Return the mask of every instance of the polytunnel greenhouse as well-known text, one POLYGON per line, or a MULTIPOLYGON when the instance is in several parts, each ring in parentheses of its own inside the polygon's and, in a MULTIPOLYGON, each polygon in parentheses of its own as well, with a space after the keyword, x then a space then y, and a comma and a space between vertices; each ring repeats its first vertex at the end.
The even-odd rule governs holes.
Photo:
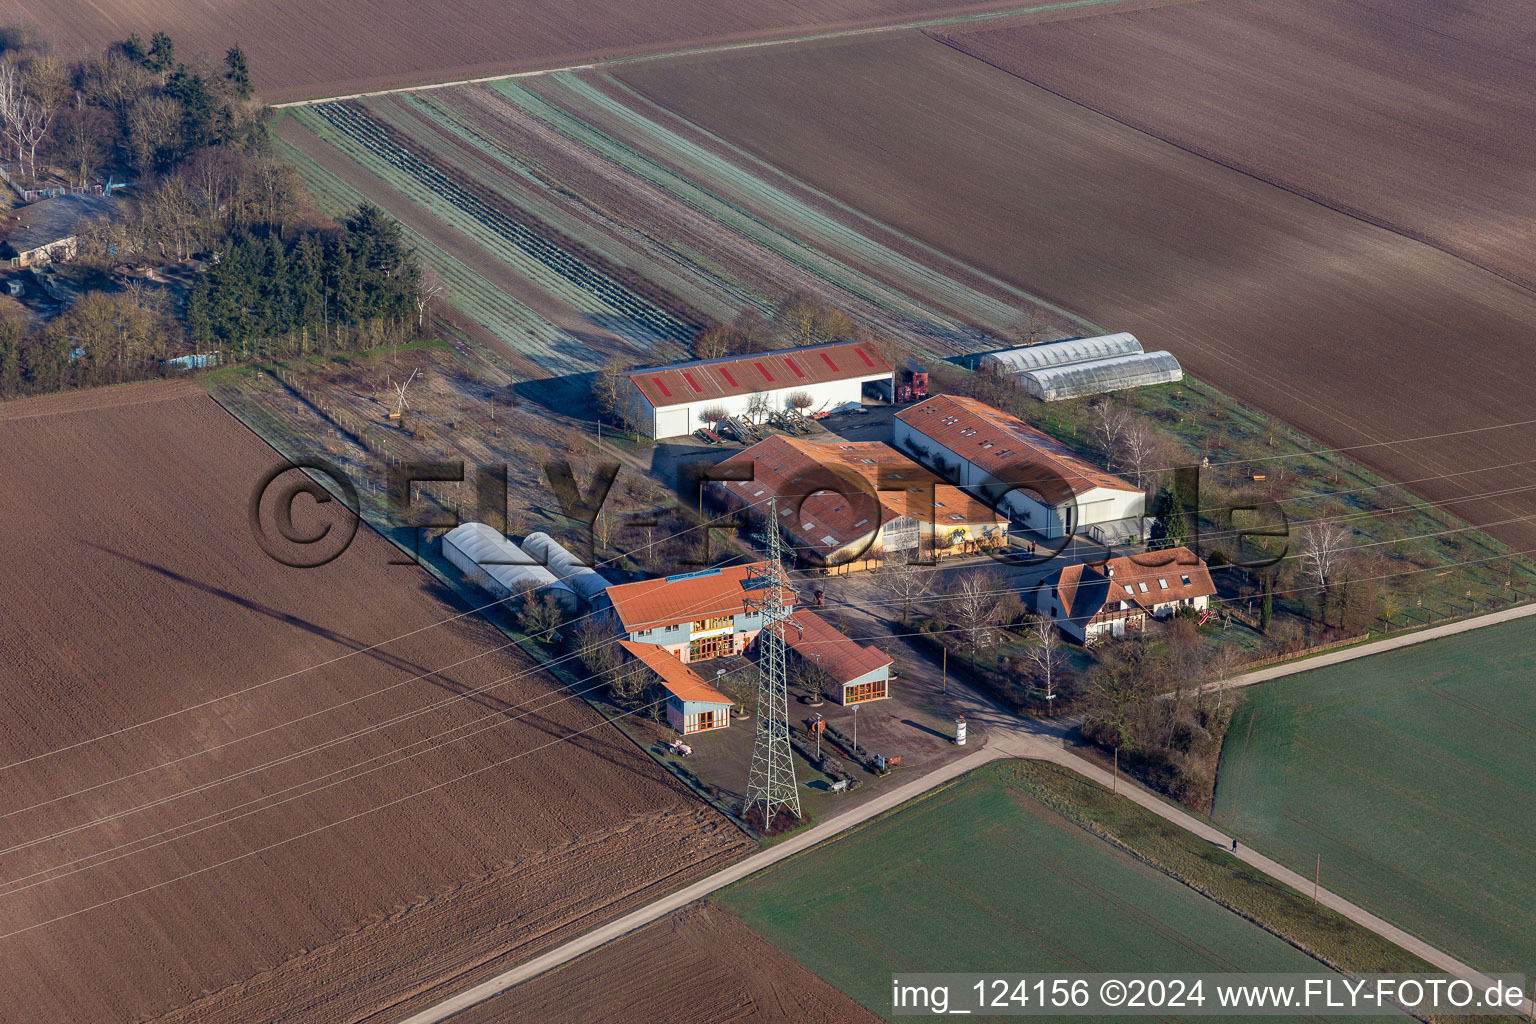
POLYGON ((576 595, 572 588, 558 579, 552 572, 495 529, 483 523, 469 522, 454 528, 442 537, 442 547, 445 558, 481 587, 499 598, 528 593, 551 593, 567 609, 574 608, 576 595))
POLYGON ((1103 359, 1123 355, 1141 354, 1144 350, 1142 344, 1130 333, 1122 333, 1061 341, 1017 348, 983 355, 978 362, 978 367, 1004 373, 1018 373, 1050 367, 1103 359))
POLYGON ((560 581, 570 588, 589 605, 596 606, 606 601, 606 592, 609 581, 593 568, 585 564, 546 533, 537 532, 526 535, 521 546, 533 559, 543 563, 560 581))
POLYGON ((1156 352, 1127 355, 1031 370, 1021 374, 1019 378, 1030 394, 1042 401, 1055 401, 1150 385, 1175 382, 1183 378, 1182 368, 1174 356, 1165 350, 1156 352))

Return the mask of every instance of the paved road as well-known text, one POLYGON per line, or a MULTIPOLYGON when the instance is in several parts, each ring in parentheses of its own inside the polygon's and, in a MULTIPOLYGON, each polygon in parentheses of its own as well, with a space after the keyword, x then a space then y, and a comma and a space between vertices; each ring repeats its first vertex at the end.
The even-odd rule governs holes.
MULTIPOLYGON (((986 728, 987 746, 796 835, 407 1018, 402 1024, 437 1024, 474 1005, 624 935, 796 853, 828 839, 995 759, 1013 757, 1052 761, 1109 788, 1113 784, 1109 772, 1065 748, 1066 723, 1021 719, 969 688, 950 681, 957 710, 986 728)), ((1270 667, 1218 684, 1224 687, 1245 686, 1536 614, 1535 604, 1333 652, 1298 663, 1270 667)), ((1318 902, 1448 973, 1484 985, 1491 981, 1482 973, 1329 890, 1318 889, 1318 902)), ((1122 776, 1117 789, 1129 799, 1199 838, 1230 849, 1233 838, 1122 776)), ((1311 892, 1314 881, 1243 845, 1237 858, 1301 893, 1311 892)), ((1533 1014, 1532 1000, 1527 1000, 1521 1012, 1533 1014)))
POLYGON ((406 1019, 402 1024, 436 1024, 519 983, 532 978, 641 927, 783 859, 830 838, 991 761, 1010 756, 993 744, 948 764, 750 856, 707 877, 432 1006, 406 1019))

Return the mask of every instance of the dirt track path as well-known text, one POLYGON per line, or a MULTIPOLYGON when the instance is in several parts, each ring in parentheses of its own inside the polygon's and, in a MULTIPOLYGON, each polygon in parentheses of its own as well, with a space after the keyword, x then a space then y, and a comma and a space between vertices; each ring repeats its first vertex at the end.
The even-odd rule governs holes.
MULTIPOLYGON (((439 1024, 464 1010, 622 936, 771 865, 871 819, 991 761, 1011 757, 1052 761, 1108 788, 1115 782, 1101 767, 1065 748, 1063 724, 1018 718, 960 683, 952 684, 959 710, 985 727, 988 742, 982 749, 813 827, 405 1019, 401 1024, 439 1024)), ((1535 603, 1247 674, 1222 684, 1229 688, 1249 685, 1534 615, 1535 603)), ((1318 902, 1448 973, 1484 986, 1492 981, 1484 974, 1333 892, 1318 887, 1318 902)), ((1121 778, 1117 788, 1136 803, 1203 840, 1231 849, 1233 838, 1128 779, 1121 778)), ((1236 856, 1296 892, 1307 893, 1314 881, 1247 847, 1239 847, 1236 856)), ((1532 1013, 1532 1002, 1527 999, 1521 1012, 1532 1013)))
POLYGON ((435 82, 428 82, 269 104, 277 109, 453 87, 587 70, 606 66, 804 43, 943 27, 976 22, 1012 22, 1027 16, 1075 16, 1080 9, 1109 5, 1118 10, 1134 10, 1205 1, 1201 0, 1059 0, 1053 3, 1002 7, 998 9, 922 18, 829 31, 823 30, 717 43, 648 53, 596 58, 591 61, 435 82))

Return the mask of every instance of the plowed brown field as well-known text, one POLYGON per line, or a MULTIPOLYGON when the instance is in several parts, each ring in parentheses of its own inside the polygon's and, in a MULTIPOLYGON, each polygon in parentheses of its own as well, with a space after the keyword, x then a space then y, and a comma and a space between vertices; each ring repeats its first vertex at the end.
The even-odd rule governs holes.
POLYGON ((1018 28, 944 32, 953 45, 1005 70, 1172 143, 1347 212, 1437 246, 1527 285, 1535 281, 1536 243, 1528 226, 1536 219, 1536 111, 1529 98, 1536 93, 1536 25, 1526 0, 1488 0, 1450 5, 1441 0, 1225 0, 1018 28))
POLYGON ((738 1021, 820 1024, 871 1024, 881 1019, 766 941, 732 915, 710 904, 683 910, 569 964, 515 988, 454 1018, 456 1024, 588 1024, 595 1021, 654 1021, 669 1024, 727 1024, 738 1021))
MULTIPOLYGON (((475 616, 460 617, 421 568, 388 564, 396 550, 365 527, 342 557, 318 570, 284 569, 259 551, 247 521, 247 500, 260 475, 281 460, 194 385, 149 384, 0 404, 0 450, 5 450, 6 581, 0 654, 0 1018, 21 1021, 350 1022, 400 1010, 437 988, 513 962, 732 859, 749 845, 733 826, 695 800, 582 701, 552 687, 547 677, 475 616)), ((299 503, 300 529, 334 512, 299 503)))
POLYGON ((1536 295, 1467 262, 1163 142, 918 34, 649 63, 620 70, 621 81, 688 119, 881 221, 1111 330, 1132 330, 1152 348, 1169 348, 1197 375, 1334 446, 1354 446, 1361 461, 1522 549, 1536 548, 1536 422, 1529 398, 1536 386, 1536 295))
POLYGON ((218 59, 235 42, 246 50, 262 96, 272 102, 488 75, 623 56, 1030 6, 1027 0, 779 0, 773 3, 743 3, 736 0, 594 0, 518 0, 514 4, 464 0, 426 5, 406 0, 336 3, 284 0, 255 3, 226 0, 190 5, 180 0, 133 0, 103 4, 94 0, 54 0, 28 8, 28 17, 68 53, 95 51, 136 31, 147 39, 154 30, 168 30, 182 53, 206 52, 218 59))

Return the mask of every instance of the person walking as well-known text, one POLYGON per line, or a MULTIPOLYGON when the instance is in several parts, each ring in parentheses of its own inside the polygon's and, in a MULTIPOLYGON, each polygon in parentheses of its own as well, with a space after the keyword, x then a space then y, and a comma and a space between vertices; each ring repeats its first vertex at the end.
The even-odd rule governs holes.
POLYGON ((1234 837, 1232 841, 1232 853, 1235 855, 1238 851, 1238 840, 1234 837))

